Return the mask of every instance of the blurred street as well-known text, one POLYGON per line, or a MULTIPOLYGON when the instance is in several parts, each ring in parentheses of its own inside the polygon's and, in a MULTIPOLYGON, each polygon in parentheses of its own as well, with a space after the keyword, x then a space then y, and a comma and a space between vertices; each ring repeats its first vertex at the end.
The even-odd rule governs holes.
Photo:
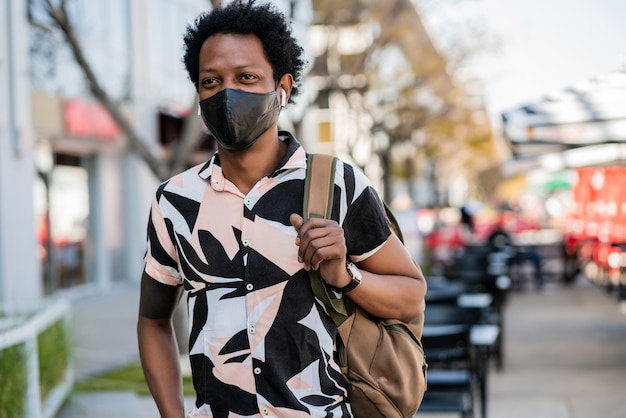
POLYGON ((623 389, 626 384, 626 317, 621 315, 616 301, 601 289, 591 286, 586 279, 577 281, 572 288, 549 288, 544 292, 513 293, 506 314, 506 325, 508 333, 505 344, 505 369, 500 373, 492 373, 490 384, 490 416, 494 418, 587 418, 602 417, 621 418, 626 417, 626 406, 623 389))
MULTIPOLYGON (((504 370, 498 372, 492 367, 489 379, 489 418, 626 418, 626 403, 623 396, 626 385, 626 317, 620 314, 618 305, 612 296, 589 282, 586 278, 580 277, 572 286, 567 287, 555 282, 548 282, 544 291, 540 292, 528 289, 511 293, 506 307, 505 362, 504 370)), ((135 328, 138 294, 138 288, 128 284, 113 288, 108 294, 81 298, 73 302, 74 332, 77 345, 75 359, 77 378, 82 379, 137 360, 135 328)), ((57 418, 103 417, 156 418, 158 413, 151 399, 124 392, 104 392, 73 395, 57 418)), ((448 418, 456 415, 417 414, 424 418, 448 418)))
MULTIPOLYGON (((438 381, 431 372, 431 399, 443 400, 431 410, 466 408, 472 391, 488 396, 488 403, 475 401, 475 418, 487 406, 489 418, 626 418, 626 130, 626 60, 625 1, 508 0, 454 1, 408 0, 258 0, 254 6, 270 2, 275 18, 290 24, 281 42, 267 42, 264 33, 249 31, 260 40, 275 83, 257 74, 239 85, 221 82, 201 92, 198 76, 200 53, 189 45, 204 45, 206 31, 193 29, 205 12, 233 3, 229 0, 93 1, 43 1, 7 0, 0 4, 0 126, 0 396, 0 418, 158 417, 152 398, 108 378, 112 391, 67 394, 74 377, 78 384, 139 362, 136 331, 139 291, 138 277, 149 248, 151 209, 159 185, 191 167, 197 167, 225 150, 199 103, 230 87, 248 93, 276 93, 280 110, 265 138, 292 135, 307 153, 332 154, 362 173, 398 219, 410 254, 429 273, 432 296, 438 279, 471 280, 454 293, 449 281, 442 288, 452 308, 460 307, 459 295, 489 296, 474 323, 466 311, 443 326, 462 326, 450 343, 446 348, 462 355, 432 354, 431 371, 453 372, 438 381), (49 315, 48 307, 57 299, 69 302, 72 315, 72 368, 68 367, 68 343, 63 333, 68 305, 49 315), (489 367, 487 391, 483 372, 487 350, 499 354, 503 342, 504 368, 489 367), (473 338, 485 324, 491 338, 473 338)), ((286 146, 267 147, 239 173, 221 172, 223 179, 239 187, 236 177, 272 180, 269 161, 283 161, 286 146)), ((222 219, 222 205, 202 196, 198 193, 181 205, 216 209, 215 219, 222 219)), ((232 224, 227 236, 215 235, 220 243, 241 241, 239 224, 232 224)), ((215 232, 186 218, 192 237, 215 232)), ((259 185, 239 188, 243 195, 265 190, 259 185)), ((420 418, 451 418, 458 415, 417 413, 420 418)), ((259 115, 234 113, 254 125, 259 115)), ((247 202, 239 208, 245 218, 250 210, 247 202)))

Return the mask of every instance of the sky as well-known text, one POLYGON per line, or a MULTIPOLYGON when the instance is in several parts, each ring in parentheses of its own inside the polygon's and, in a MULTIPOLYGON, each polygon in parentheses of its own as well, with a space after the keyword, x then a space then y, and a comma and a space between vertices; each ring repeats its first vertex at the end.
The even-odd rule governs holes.
POLYGON ((626 0, 430 0, 430 7, 424 9, 424 18, 433 38, 438 36, 471 24, 498 40, 500 47, 495 53, 488 48, 488 41, 479 51, 466 68, 467 72, 480 79, 488 113, 498 124, 500 112, 537 101, 550 92, 561 90, 582 81, 626 67, 626 0))

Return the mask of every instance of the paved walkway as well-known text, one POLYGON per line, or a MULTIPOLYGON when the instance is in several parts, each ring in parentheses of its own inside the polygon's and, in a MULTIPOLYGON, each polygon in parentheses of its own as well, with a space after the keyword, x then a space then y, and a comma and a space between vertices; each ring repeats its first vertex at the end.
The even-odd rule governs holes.
MULTIPOLYGON (((491 371, 489 383, 489 418, 626 418, 626 316, 621 315, 616 301, 603 290, 593 287, 583 278, 569 288, 551 284, 541 293, 530 290, 511 294, 506 308, 505 367, 501 372, 491 371)), ((77 378, 82 379, 137 360, 135 327, 138 295, 138 288, 128 285, 113 288, 108 294, 83 297, 72 302, 74 317, 74 332, 77 346, 75 360, 77 378)), ((103 392, 76 395, 72 396, 57 418, 107 417, 142 418, 159 417, 151 399, 124 392, 103 392)), ((417 413, 420 418, 451 418, 459 415, 427 415, 417 413)))
MULTIPOLYGON (((78 291, 65 295, 71 302, 73 321, 73 337, 75 341, 74 362, 76 380, 83 380, 139 361, 137 346, 136 325, 139 295, 139 284, 117 284, 105 293, 96 294, 78 291)), ((56 418, 109 418, 113 417, 128 418, 151 418, 160 416, 151 397, 138 396, 130 392, 96 392, 73 394, 56 418)), ((194 399, 186 399, 186 405, 192 405, 194 399)))
POLYGON ((520 418, 524 417, 543 418, 626 418, 626 316, 621 315, 617 302, 603 290, 593 287, 585 281, 573 288, 550 290, 543 294, 523 293, 514 295, 509 306, 506 319, 509 334, 506 338, 506 370, 492 375, 490 396, 494 403, 490 407, 492 417, 520 418))

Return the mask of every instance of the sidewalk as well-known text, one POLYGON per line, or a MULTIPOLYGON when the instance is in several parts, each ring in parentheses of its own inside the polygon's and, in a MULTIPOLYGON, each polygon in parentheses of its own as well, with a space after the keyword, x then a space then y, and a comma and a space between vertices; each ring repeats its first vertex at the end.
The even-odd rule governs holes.
MULTIPOLYGON (((74 361, 76 380, 83 380, 139 361, 137 346, 136 326, 139 296, 139 284, 116 284, 105 294, 84 295, 78 298, 70 296, 73 326, 72 331, 75 342, 74 361)), ((109 418, 113 417, 134 418, 152 418, 160 416, 151 397, 136 395, 130 392, 96 392, 72 395, 56 418, 109 418)), ((192 405, 194 399, 186 399, 186 405, 192 405)))
MULTIPOLYGON (((570 288, 550 284, 544 292, 527 291, 511 293, 506 309, 505 368, 500 373, 492 369, 489 379, 489 418, 626 418, 626 316, 621 316, 617 302, 602 290, 592 286, 583 278, 570 288)), ((77 379, 85 378, 138 360, 135 330, 138 295, 138 286, 120 285, 104 295, 87 296, 72 302, 76 343, 75 363, 77 379)), ((107 417, 152 418, 159 416, 151 398, 138 396, 125 392, 104 392, 73 395, 57 418, 107 417)), ((421 418, 452 418, 458 415, 433 414, 417 414, 421 418)))
POLYGON ((626 316, 621 315, 618 304, 612 296, 582 278, 569 288, 549 288, 543 293, 529 292, 512 294, 506 313, 505 368, 501 373, 492 373, 490 382, 491 418, 622 418, 626 417, 626 316))
MULTIPOLYGON (((72 335, 75 345, 73 358, 76 380, 82 380, 121 367, 138 360, 137 341, 135 330, 139 292, 138 285, 116 285, 104 294, 69 295, 72 311, 72 335)), ((129 392, 99 392, 93 393, 72 395, 56 418, 109 417, 158 417, 158 412, 154 406, 129 392)))

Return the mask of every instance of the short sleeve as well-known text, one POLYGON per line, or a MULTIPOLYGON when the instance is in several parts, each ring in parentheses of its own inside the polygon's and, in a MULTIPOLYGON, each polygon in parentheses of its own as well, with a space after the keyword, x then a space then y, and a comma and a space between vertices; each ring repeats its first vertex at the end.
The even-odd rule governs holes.
POLYGON ((144 259, 146 263, 145 268, 145 273, 159 282, 170 285, 178 285, 182 283, 181 277, 178 267, 178 259, 176 247, 173 241, 174 234, 171 221, 165 217, 159 204, 159 197, 162 195, 158 192, 152 202, 148 221, 147 232, 147 249, 144 259))
POLYGON ((348 202, 346 215, 342 225, 344 229, 348 254, 353 261, 360 261, 367 258, 376 252, 387 240, 391 234, 390 224, 385 212, 383 204, 378 194, 364 174, 360 171, 347 164, 344 164, 345 189, 348 202))

